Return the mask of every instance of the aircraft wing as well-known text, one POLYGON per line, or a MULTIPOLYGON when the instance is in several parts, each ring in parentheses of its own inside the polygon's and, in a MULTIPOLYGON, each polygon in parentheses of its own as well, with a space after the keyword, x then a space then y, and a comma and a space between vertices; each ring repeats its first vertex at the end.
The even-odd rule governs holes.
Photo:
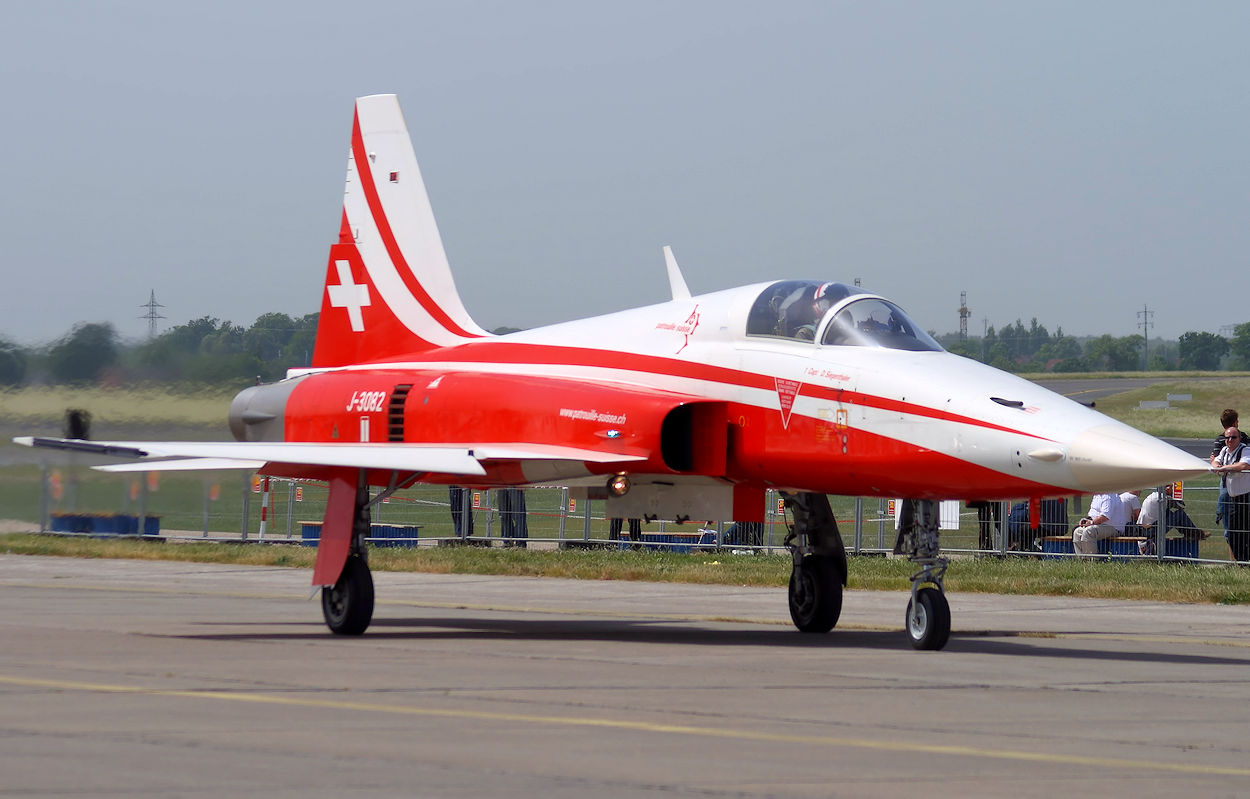
POLYGON ((563 446, 520 443, 466 444, 461 446, 388 443, 225 442, 186 442, 98 441, 37 437, 17 437, 14 442, 21 445, 136 459, 134 463, 115 464, 93 467, 105 471, 259 469, 267 463, 281 463, 481 476, 486 473, 481 461, 488 460, 574 461, 599 463, 630 462, 646 459, 641 456, 625 455, 563 446))

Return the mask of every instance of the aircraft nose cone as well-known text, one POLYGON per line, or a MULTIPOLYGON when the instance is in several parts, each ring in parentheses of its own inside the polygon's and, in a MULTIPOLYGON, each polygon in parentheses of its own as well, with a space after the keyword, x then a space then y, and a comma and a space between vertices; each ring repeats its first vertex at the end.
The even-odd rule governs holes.
POLYGON ((1093 427, 1080 434, 1070 445, 1068 451, 1069 466, 1074 477, 1084 490, 1092 493, 1153 487, 1204 474, 1211 470, 1208 463, 1154 437, 1123 424, 1113 423, 1093 427))

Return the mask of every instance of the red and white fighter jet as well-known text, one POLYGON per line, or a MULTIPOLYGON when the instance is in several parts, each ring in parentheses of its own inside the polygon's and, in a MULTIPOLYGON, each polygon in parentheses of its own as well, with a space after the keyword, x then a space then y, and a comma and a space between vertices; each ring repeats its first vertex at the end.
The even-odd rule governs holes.
POLYGON ((840 616, 848 560, 825 495, 905 497, 896 552, 917 561, 906 618, 913 646, 940 650, 949 636, 950 614, 941 583, 946 565, 938 548, 936 500, 1040 498, 1160 485, 1209 471, 1206 462, 1028 381, 946 352, 895 303, 849 285, 821 280, 778 280, 692 297, 670 249, 663 250, 673 299, 661 304, 504 335, 489 335, 471 319, 457 293, 400 107, 392 94, 357 99, 338 240, 330 249, 313 363, 275 384, 247 388, 232 401, 229 419, 237 443, 105 442, 23 438, 19 443, 83 450, 140 459, 101 468, 116 470, 247 468, 271 475, 327 481, 329 496, 313 578, 331 631, 361 634, 371 621, 374 596, 364 542, 372 503, 419 482, 491 487, 562 483, 584 498, 605 499, 610 517, 763 521, 766 489, 782 490, 795 519, 787 543, 794 556, 788 597, 793 621, 801 631, 828 632, 840 616))

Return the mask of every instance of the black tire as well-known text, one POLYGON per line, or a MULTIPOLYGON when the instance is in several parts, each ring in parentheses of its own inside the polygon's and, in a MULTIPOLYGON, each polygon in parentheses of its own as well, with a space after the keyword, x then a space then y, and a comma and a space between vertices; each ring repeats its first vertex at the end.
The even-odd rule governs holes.
POLYGON ((366 630, 371 621, 374 603, 374 588, 370 570, 362 558, 357 555, 353 555, 348 558, 339 580, 333 587, 322 589, 322 605, 325 622, 332 632, 342 635, 360 635, 366 630))
POLYGON ((949 605, 943 593, 935 587, 924 587, 917 592, 916 599, 918 605, 915 620, 912 613, 912 601, 908 603, 905 625, 909 637, 914 648, 920 650, 941 650, 949 640, 951 620, 949 605))
POLYGON ((792 570, 788 592, 790 615, 797 629, 803 632, 825 633, 833 629, 839 619, 842 606, 842 579, 831 557, 817 555, 808 555, 792 570))

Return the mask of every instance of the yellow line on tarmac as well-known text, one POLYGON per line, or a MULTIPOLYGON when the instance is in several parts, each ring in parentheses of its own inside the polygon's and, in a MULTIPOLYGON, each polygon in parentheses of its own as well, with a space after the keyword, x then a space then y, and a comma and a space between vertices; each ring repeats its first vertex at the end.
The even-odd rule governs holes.
POLYGON ((1250 777, 1250 768, 1163 762, 963 746, 930 744, 845 737, 790 734, 590 717, 558 716, 428 708, 400 705, 201 690, 183 690, 17 677, 0 675, 0 684, 55 690, 187 698, 397 715, 433 717, 571 727, 612 729, 695 737, 757 741, 964 757, 1123 769, 1139 772, 1163 772, 1250 777))

